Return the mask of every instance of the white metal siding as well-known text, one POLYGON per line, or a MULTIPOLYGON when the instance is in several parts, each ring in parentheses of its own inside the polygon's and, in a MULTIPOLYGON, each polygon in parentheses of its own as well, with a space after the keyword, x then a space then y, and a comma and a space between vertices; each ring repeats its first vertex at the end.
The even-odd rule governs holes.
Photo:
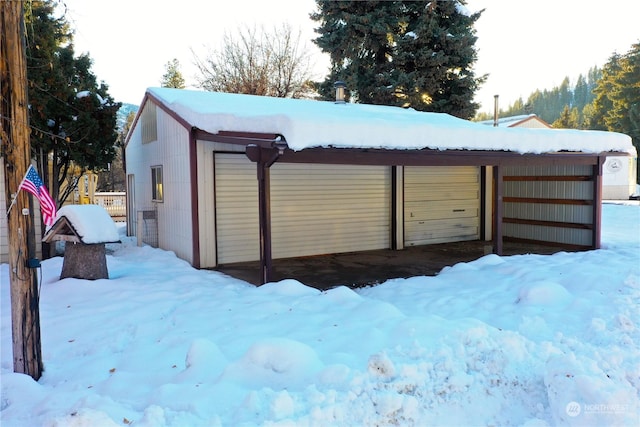
MULTIPOLYGON (((189 157, 189 134, 187 130, 161 109, 158 109, 158 130, 159 154, 162 163, 155 163, 163 165, 163 203, 157 203, 158 223, 158 241, 159 247, 174 251, 178 257, 193 263, 192 217, 191 182, 190 175, 191 167, 189 157)), ((151 169, 146 172, 151 180, 151 169)))
POLYGON ((140 125, 135 128, 127 146, 127 173, 135 176, 136 210, 157 209, 158 243, 160 248, 175 252, 177 256, 193 264, 191 209, 191 191, 189 153, 189 132, 161 109, 157 107, 157 141, 142 144, 140 125), (151 175, 151 166, 163 166, 163 181, 164 199, 162 203, 152 202, 151 175))
MULTIPOLYGON (((593 224, 593 205, 552 203, 504 202, 504 218, 585 224, 593 224)), ((541 199, 594 200, 593 190, 594 186, 592 181, 504 181, 504 197, 511 197, 541 199)), ((564 227, 527 224, 503 223, 503 235, 507 237, 587 246, 592 244, 592 230, 564 227)), ((586 165, 546 165, 544 166, 523 166, 505 167, 504 176, 590 176, 593 172, 593 167, 586 165)))
POLYGON ((404 205, 405 245, 409 246, 479 239, 480 182, 479 175, 479 168, 471 166, 462 166, 458 167, 404 167, 404 205))
MULTIPOLYGON (((271 209, 273 258, 281 258, 385 248, 390 246, 390 175, 388 167, 372 166, 276 164, 271 167, 271 209)), ((256 165, 242 155, 216 153, 215 158, 217 239, 218 262, 221 264, 259 259, 258 193, 256 165)))

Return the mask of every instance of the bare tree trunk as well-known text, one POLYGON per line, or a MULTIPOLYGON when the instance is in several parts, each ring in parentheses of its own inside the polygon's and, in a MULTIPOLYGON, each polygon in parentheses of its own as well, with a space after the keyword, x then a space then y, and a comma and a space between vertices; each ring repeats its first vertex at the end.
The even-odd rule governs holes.
POLYGON ((0 113, 1 128, 0 138, 6 163, 5 186, 7 205, 11 204, 13 192, 17 200, 8 216, 9 248, 13 355, 14 371, 29 375, 37 380, 41 377, 43 369, 41 349, 38 288, 35 271, 27 266, 27 259, 35 257, 35 232, 33 224, 33 209, 30 195, 25 191, 17 191, 30 163, 30 154, 25 47, 23 1, 0 1, 0 90, 1 94, 0 113))

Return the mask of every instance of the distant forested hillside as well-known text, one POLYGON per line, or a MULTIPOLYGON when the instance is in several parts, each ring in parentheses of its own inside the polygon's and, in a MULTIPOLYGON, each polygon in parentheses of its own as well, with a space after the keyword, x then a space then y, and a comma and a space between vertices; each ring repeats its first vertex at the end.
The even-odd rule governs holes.
MULTIPOLYGON (((562 84, 551 89, 536 90, 524 101, 521 97, 507 108, 499 110, 499 117, 505 117, 526 114, 534 114, 551 124, 561 118, 563 111, 572 117, 576 128, 585 129, 589 123, 592 112, 592 104, 595 99, 594 90, 602 76, 602 69, 596 66, 589 70, 586 75, 580 74, 573 84, 568 76, 563 79, 562 84)), ((493 113, 482 112, 476 116, 476 121, 493 119, 493 113)))
POLYGON ((117 113, 117 125, 119 130, 123 129, 127 122, 127 118, 130 113, 136 113, 139 107, 139 106, 133 104, 123 103, 121 107, 117 113))
MULTIPOLYGON (((630 136, 637 151, 640 152, 640 41, 631 46, 630 50, 624 54, 614 53, 602 68, 594 67, 585 76, 580 75, 573 85, 567 76, 560 86, 549 90, 536 90, 524 101, 520 99, 506 109, 499 111, 500 118, 523 114, 535 114, 556 128, 564 128, 605 130, 623 133, 630 136)), ((491 120, 494 114, 481 113, 476 116, 476 120, 491 120)), ((638 168, 638 177, 640 182, 640 168, 638 168)))

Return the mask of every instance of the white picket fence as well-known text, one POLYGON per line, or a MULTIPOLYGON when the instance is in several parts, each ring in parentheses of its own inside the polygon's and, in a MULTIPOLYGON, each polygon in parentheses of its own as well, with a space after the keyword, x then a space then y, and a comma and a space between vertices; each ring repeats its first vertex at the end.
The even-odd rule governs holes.
POLYGON ((126 221, 126 192, 96 192, 94 195, 94 203, 103 207, 115 221, 126 221))

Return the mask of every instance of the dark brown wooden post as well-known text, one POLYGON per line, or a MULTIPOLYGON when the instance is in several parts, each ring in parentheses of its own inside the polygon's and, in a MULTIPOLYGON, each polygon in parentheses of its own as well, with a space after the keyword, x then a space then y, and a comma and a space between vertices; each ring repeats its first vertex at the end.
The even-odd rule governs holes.
POLYGON ((278 159, 282 153, 278 148, 267 148, 254 145, 248 145, 245 151, 247 157, 257 165, 259 216, 260 254, 260 284, 264 284, 272 281, 272 248, 270 190, 270 168, 278 159))
POLYGON ((258 179, 259 215, 260 239, 260 284, 264 284, 271 281, 272 273, 272 257, 271 234, 270 196, 270 168, 262 161, 258 161, 257 166, 258 179))
POLYGON ((26 191, 17 191, 30 163, 30 151, 28 117, 28 111, 23 2, 19 1, 0 1, 0 82, 1 99, 0 106, 0 138, 6 163, 5 185, 7 209, 12 203, 12 193, 16 193, 16 202, 8 216, 10 284, 12 324, 12 342, 14 371, 26 374, 37 380, 41 377, 43 369, 40 328, 37 279, 34 269, 27 267, 27 260, 35 256, 35 233, 33 225, 33 211, 31 198, 26 191))
POLYGON ((597 164, 593 166, 593 232, 592 243, 594 249, 600 249, 601 245, 602 214, 602 184, 603 166, 606 160, 606 156, 599 156, 597 164))
POLYGON ((494 230, 493 235, 494 240, 493 245, 495 254, 499 255, 503 255, 503 234, 502 221, 504 208, 503 207, 503 193, 504 189, 503 180, 503 167, 499 165, 493 167, 494 183, 494 211, 493 226, 494 230))

